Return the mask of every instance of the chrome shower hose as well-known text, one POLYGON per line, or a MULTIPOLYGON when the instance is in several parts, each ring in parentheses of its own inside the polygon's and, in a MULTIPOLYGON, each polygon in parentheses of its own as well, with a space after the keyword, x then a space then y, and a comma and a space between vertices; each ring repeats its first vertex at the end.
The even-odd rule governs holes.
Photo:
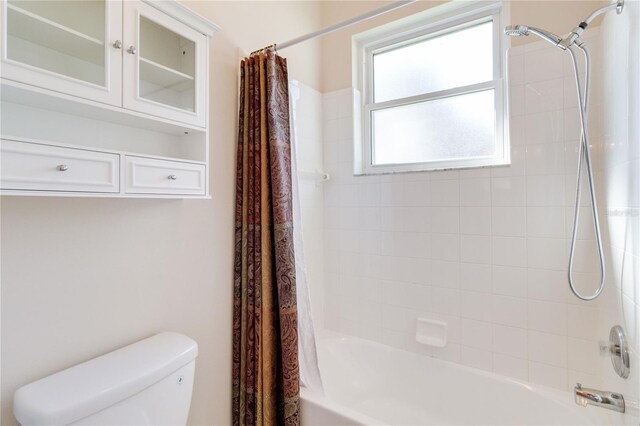
POLYGON ((588 134, 588 113, 587 109, 589 97, 590 73, 590 55, 584 44, 575 44, 583 52, 585 60, 585 78, 584 91, 581 87, 577 61, 573 46, 567 49, 572 59, 578 97, 580 121, 582 130, 579 146, 579 156, 576 183, 576 193, 572 236, 568 266, 568 280, 570 288, 574 295, 582 300, 588 301, 593 300, 601 294, 605 283, 605 265, 595 190, 588 134), (580 293, 575 286, 573 276, 573 268, 580 213, 580 205, 582 185, 582 165, 585 165, 589 191, 594 228, 600 266, 600 283, 598 288, 593 294, 586 296, 580 293))

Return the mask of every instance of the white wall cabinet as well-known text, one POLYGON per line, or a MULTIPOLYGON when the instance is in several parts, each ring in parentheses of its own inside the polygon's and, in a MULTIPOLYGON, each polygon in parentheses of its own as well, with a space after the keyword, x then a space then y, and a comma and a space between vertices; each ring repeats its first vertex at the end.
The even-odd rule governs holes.
MULTIPOLYGON (((82 193, 129 195, 207 196, 208 165, 209 39, 218 30, 216 26, 175 1, 161 0, 94 0, 70 1, 0 0, 1 107, 3 167, 0 171, 0 187, 3 195, 75 195, 82 193), (120 172, 109 188, 78 183, 60 184, 78 173, 78 166, 71 173, 55 171, 49 163, 57 146, 64 153, 73 150, 116 156, 120 172), (151 176, 158 169, 140 159, 163 163, 163 173, 173 169, 169 163, 174 162, 176 170, 184 170, 185 164, 198 166, 178 182, 167 178, 162 184, 134 180, 126 173, 137 173, 138 178, 151 176), (31 156, 15 153, 16 145, 33 152, 31 156), (31 163, 40 164, 43 175, 36 175, 31 163), (136 167, 125 167, 125 158, 129 158, 136 167)), ((89 161, 82 166, 92 168, 89 161)))

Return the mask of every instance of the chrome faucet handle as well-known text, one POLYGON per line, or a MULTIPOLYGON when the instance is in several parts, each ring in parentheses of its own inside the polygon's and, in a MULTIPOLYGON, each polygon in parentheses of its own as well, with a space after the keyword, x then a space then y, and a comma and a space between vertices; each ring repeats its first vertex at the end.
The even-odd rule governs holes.
POLYGON ((629 377, 630 371, 630 359, 628 345, 624 331, 621 326, 617 325, 611 328, 608 342, 604 341, 599 341, 599 351, 601 356, 610 356, 611 358, 613 368, 620 377, 625 378, 629 377))
POLYGON ((601 356, 605 357, 611 355, 620 355, 621 351, 620 347, 611 342, 607 342, 603 340, 598 341, 599 347, 599 352, 601 356))

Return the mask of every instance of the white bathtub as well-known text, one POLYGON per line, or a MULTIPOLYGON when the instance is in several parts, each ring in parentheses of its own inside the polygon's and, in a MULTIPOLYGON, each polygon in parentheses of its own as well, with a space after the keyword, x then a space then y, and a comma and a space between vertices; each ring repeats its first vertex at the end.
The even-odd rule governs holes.
POLYGON ((325 391, 324 397, 303 388, 301 408, 303 426, 322 425, 367 425, 382 424, 405 425, 448 425, 452 424, 531 425, 535 424, 584 425, 620 424, 625 422, 621 414, 595 407, 582 407, 575 404, 571 394, 527 383, 471 368, 400 350, 362 339, 335 335, 318 339, 318 352, 325 391))

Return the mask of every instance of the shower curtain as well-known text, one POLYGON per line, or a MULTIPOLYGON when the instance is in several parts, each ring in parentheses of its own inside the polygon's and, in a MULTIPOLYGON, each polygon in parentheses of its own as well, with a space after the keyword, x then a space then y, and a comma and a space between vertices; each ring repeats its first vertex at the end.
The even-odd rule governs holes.
POLYGON ((291 123, 295 124, 291 127, 292 165, 292 187, 295 259, 297 288, 298 320, 298 337, 300 382, 304 387, 323 394, 323 387, 319 369, 315 337, 315 331, 311 313, 311 304, 303 245, 302 220, 300 192, 299 187, 297 154, 298 146, 298 140, 297 136, 298 130, 296 116, 299 112, 295 105, 300 98, 300 89, 297 82, 289 81, 291 123))
POLYGON ((279 57, 272 49, 245 59, 241 62, 239 124, 237 159, 233 336, 233 425, 299 425, 298 318, 294 246, 288 80, 286 59, 279 57))

